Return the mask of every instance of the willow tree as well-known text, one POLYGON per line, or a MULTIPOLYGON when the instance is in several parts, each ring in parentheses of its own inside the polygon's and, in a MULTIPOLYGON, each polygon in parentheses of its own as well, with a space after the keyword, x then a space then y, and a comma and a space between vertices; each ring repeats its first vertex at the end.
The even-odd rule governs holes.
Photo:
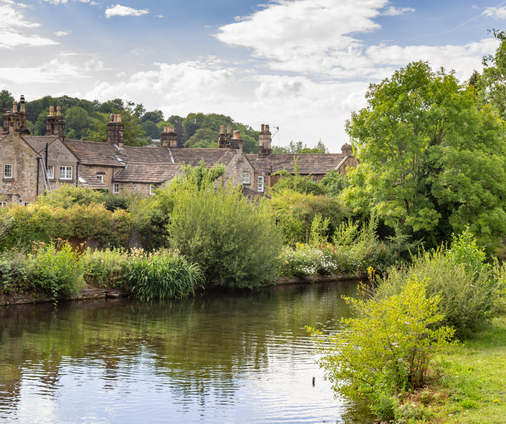
POLYGON ((432 246, 449 239, 451 232, 459 233, 468 225, 484 244, 491 246, 506 234, 506 148, 503 124, 492 105, 481 106, 473 86, 460 84, 452 72, 433 71, 427 62, 415 62, 399 70, 379 84, 372 84, 366 95, 368 106, 353 114, 345 126, 361 164, 351 175, 350 186, 342 192, 344 199, 358 211, 374 212, 384 219, 387 225, 400 227, 403 231, 425 241, 432 246))

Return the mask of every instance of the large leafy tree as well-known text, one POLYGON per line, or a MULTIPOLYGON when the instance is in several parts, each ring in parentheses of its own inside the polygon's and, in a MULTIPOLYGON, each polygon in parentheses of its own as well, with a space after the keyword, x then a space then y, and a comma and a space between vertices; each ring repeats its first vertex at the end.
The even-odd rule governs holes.
MULTIPOLYGON (((136 111, 135 104, 129 101, 126 108, 122 110, 113 109, 113 113, 120 114, 122 118, 122 122, 124 123, 124 141, 125 145, 138 146, 146 145, 147 143, 146 136, 141 126, 141 122, 136 111)), ((88 130, 86 138, 92 141, 105 142, 107 141, 107 124, 109 121, 109 114, 103 114, 103 118, 93 120, 94 131, 93 129, 88 130)))
POLYGON ((9 91, 4 89, 0 93, 0 113, 4 113, 8 110, 12 110, 13 104, 14 99, 12 95, 9 91))
POLYGON ((494 55, 488 55, 483 58, 483 63, 484 67, 482 76, 477 76, 473 74, 473 78, 477 80, 477 84, 480 89, 481 96, 484 101, 493 105, 499 112, 502 118, 506 120, 506 32, 500 31, 492 30, 494 37, 501 42, 494 55))
POLYGON ((343 193, 344 199, 359 212, 374 212, 384 219, 387 225, 396 226, 432 246, 449 239, 452 232, 460 232, 468 225, 484 244, 491 245, 506 234, 506 149, 503 124, 495 110, 489 105, 482 107, 478 102, 474 87, 460 84, 453 74, 443 71, 433 72, 427 62, 414 62, 380 83, 371 85, 366 95, 368 106, 353 114, 346 126, 361 165, 351 174, 351 184, 343 193))

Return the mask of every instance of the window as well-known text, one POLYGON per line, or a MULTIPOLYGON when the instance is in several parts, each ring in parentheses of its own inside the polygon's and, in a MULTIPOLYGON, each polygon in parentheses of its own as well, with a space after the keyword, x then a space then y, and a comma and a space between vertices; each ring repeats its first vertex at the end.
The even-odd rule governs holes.
POLYGON ((47 175, 48 179, 54 179, 54 165, 47 167, 47 175))
POLYGON ((72 178, 72 166, 60 166, 60 179, 71 180, 72 178))
POLYGON ((25 207, 29 205, 30 204, 32 203, 30 202, 24 202, 24 205, 25 207))
POLYGON ((154 185, 150 185, 150 195, 154 195, 155 194, 154 191, 155 190, 158 188, 154 185))
POLYGON ((258 186, 257 191, 259 192, 263 192, 264 190, 264 176, 259 176, 258 179, 258 186))
POLYGON ((103 183, 103 175, 97 175, 97 179, 102 183, 103 183))
POLYGON ((250 173, 244 172, 243 175, 243 184, 250 184, 250 173))
POLYGON ((119 183, 113 183, 113 192, 114 194, 118 194, 120 192, 120 188, 119 183))
POLYGON ((7 202, 0 202, 0 207, 4 207, 7 206, 7 202))
POLYGON ((13 178, 13 165, 11 164, 5 164, 4 167, 4 178, 13 178))

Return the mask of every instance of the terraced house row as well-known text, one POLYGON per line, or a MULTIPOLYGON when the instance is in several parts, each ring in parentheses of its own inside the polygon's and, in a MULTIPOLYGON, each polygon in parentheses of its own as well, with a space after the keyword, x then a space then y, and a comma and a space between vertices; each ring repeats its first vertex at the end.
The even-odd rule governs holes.
POLYGON ((277 182, 279 177, 273 174, 283 169, 293 174, 295 156, 298 156, 299 173, 319 181, 330 169, 345 174, 347 168, 356 166, 357 162, 353 156, 351 146, 347 144, 343 146, 341 154, 272 154, 269 125, 262 125, 259 137, 259 154, 244 154, 240 132, 221 126, 218 143, 220 148, 178 148, 175 128, 165 127, 161 137, 161 148, 150 145, 142 147, 124 145, 124 126, 119 115, 112 114, 107 127, 108 136, 106 143, 78 140, 64 139, 65 121, 58 106, 56 113, 51 106, 46 122, 46 136, 32 136, 26 127, 25 99, 22 95, 19 104, 15 100, 12 110, 3 114, 3 131, 0 137, 0 206, 9 203, 28 204, 35 201, 36 197, 48 190, 53 190, 64 184, 109 190, 116 194, 135 191, 147 196, 182 172, 182 164, 196 166, 203 160, 208 168, 222 163, 227 169, 223 177, 226 184, 240 184, 245 195, 250 196, 262 195, 277 182))

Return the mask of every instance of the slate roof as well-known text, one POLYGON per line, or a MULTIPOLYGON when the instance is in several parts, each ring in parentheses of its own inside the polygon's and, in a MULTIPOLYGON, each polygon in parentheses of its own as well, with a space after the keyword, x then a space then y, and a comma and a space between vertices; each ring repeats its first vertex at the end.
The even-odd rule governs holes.
POLYGON ((242 192, 243 196, 247 197, 249 201, 259 201, 257 200, 261 197, 271 198, 268 196, 263 192, 258 192, 251 189, 247 187, 243 186, 242 188, 242 192))
POLYGON ((58 138, 58 137, 53 135, 47 136, 29 136, 23 135, 22 137, 36 152, 40 153, 45 149, 46 145, 47 144, 51 144, 54 140, 58 138))
POLYGON ((176 163, 184 163, 187 165, 198 166, 200 161, 204 160, 207 167, 211 167, 219 163, 227 165, 237 152, 237 150, 226 149, 222 148, 169 148, 168 150, 171 152, 176 163))
POLYGON ((93 174, 90 170, 85 167, 79 167, 79 185, 87 187, 94 189, 108 189, 108 187, 97 178, 97 176, 93 174))
POLYGON ((166 182, 174 176, 180 167, 180 164, 164 163, 166 164, 146 163, 131 163, 129 162, 125 168, 121 170, 119 174, 113 179, 114 182, 131 183, 149 183, 154 184, 166 182))
POLYGON ((305 154, 272 154, 266 158, 258 158, 258 155, 250 154, 246 155, 251 164, 257 170, 263 169, 267 170, 269 168, 263 168, 269 163, 272 174, 273 173, 284 169, 290 173, 294 173, 294 159, 297 158, 300 174, 306 175, 309 174, 325 174, 330 170, 337 169, 348 156, 340 154, 303 153, 305 154))
POLYGON ((105 143, 88 141, 66 139, 64 143, 69 149, 78 159, 81 164, 86 165, 98 165, 103 166, 124 167, 126 163, 120 162, 119 149, 113 145, 105 143))

